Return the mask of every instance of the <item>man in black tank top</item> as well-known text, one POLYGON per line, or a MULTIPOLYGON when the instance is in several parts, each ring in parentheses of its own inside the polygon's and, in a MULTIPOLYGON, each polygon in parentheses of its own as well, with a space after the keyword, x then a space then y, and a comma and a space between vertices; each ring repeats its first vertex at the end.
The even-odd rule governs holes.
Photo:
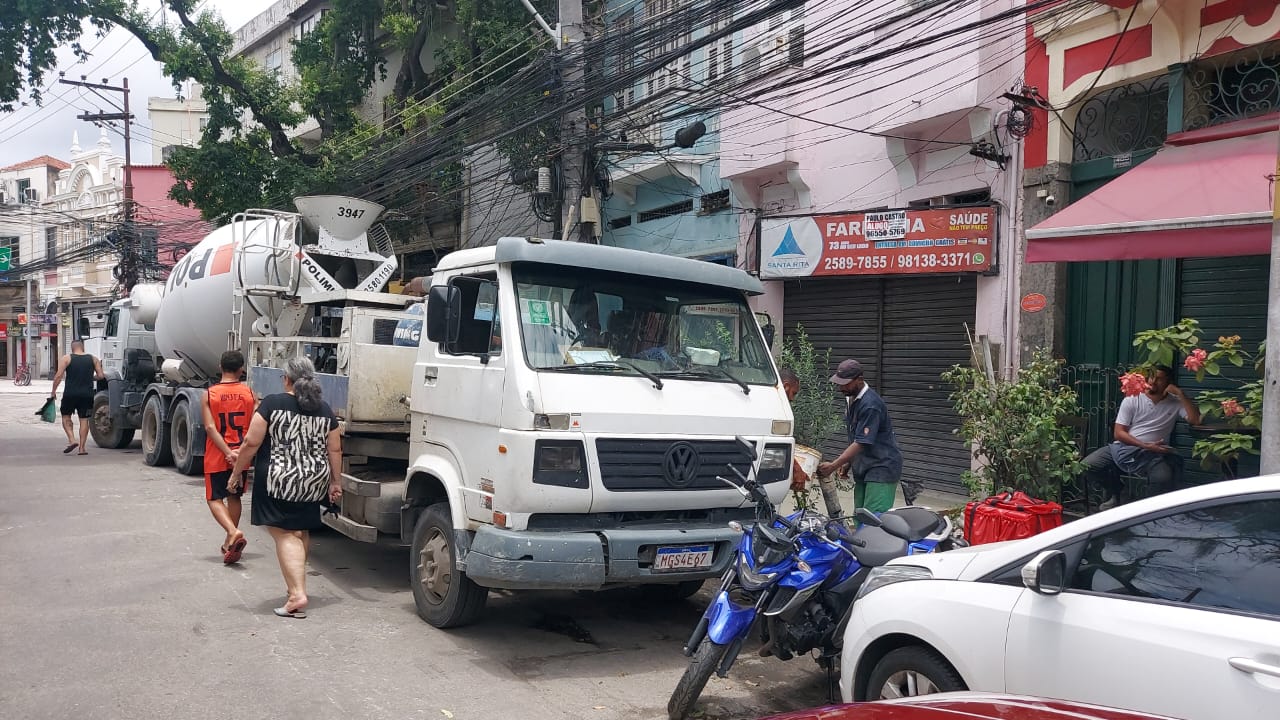
POLYGON ((106 379, 99 358, 85 352, 83 341, 78 340, 71 343, 71 353, 62 357, 54 380, 50 399, 55 398, 59 384, 66 378, 66 386, 60 408, 68 444, 63 452, 68 453, 79 447, 78 455, 87 455, 86 444, 89 432, 95 391, 94 379, 106 379), (79 439, 78 444, 73 435, 72 412, 79 416, 79 439))

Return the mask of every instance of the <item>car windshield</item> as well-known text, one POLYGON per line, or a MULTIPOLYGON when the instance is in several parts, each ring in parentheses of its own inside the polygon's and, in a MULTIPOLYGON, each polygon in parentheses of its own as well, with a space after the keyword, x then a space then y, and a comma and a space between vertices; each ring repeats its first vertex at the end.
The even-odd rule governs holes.
POLYGON ((604 367, 611 373, 762 385, 776 385, 776 375, 754 316, 739 293, 731 289, 659 280, 626 274, 523 263, 513 266, 525 356, 530 366, 540 370, 600 373, 604 367))

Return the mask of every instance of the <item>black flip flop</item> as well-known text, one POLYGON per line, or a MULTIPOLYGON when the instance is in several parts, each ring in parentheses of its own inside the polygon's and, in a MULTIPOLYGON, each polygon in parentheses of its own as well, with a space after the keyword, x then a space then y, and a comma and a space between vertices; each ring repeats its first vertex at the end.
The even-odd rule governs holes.
POLYGON ((72 443, 67 446, 63 451, 63 454, 67 454, 78 447, 78 443, 72 443))

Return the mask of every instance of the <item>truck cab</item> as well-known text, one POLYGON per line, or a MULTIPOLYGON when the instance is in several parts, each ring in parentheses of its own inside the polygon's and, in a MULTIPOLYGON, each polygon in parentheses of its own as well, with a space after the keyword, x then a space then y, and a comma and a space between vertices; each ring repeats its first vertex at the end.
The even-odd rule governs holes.
POLYGON ((154 381, 156 349, 154 326, 138 323, 131 311, 134 302, 126 298, 112 303, 107 312, 101 335, 91 339, 98 350, 106 379, 100 382, 95 397, 91 429, 95 442, 99 447, 115 449, 127 447, 133 440, 136 429, 140 426, 145 387, 154 381))
POLYGON ((426 310, 426 325, 410 380, 410 443, 401 528, 412 548, 412 584, 420 615, 441 628, 466 622, 480 612, 487 588, 599 589, 617 585, 658 583, 687 594, 728 567, 738 535, 727 522, 753 518, 753 507, 716 476, 755 472, 776 502, 786 495, 791 465, 792 415, 746 295, 762 292, 758 280, 738 270, 702 262, 616 248, 505 237, 493 247, 462 251, 446 256, 432 277, 426 310))

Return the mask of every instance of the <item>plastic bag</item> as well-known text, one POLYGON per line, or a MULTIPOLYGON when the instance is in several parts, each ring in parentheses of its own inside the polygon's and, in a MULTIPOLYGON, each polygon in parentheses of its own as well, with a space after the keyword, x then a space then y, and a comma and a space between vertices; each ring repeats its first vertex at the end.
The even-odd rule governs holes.
POLYGON ((42 421, 48 423, 54 423, 57 418, 57 406, 54 398, 47 398, 44 405, 34 413, 40 416, 42 421))

